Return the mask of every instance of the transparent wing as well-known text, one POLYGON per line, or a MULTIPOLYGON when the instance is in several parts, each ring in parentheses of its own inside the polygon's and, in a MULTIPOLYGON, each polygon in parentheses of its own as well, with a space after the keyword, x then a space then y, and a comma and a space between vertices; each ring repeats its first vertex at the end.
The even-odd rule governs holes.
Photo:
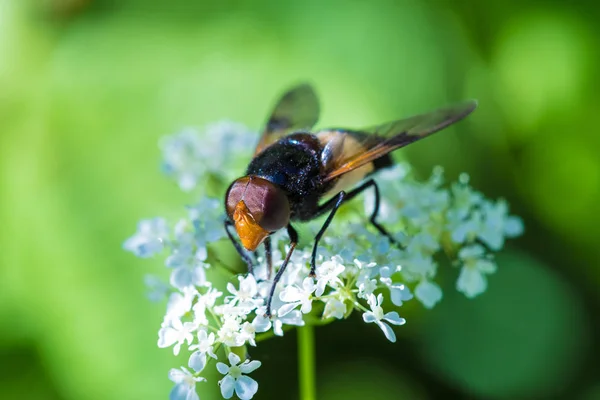
POLYGON ((338 129, 320 131, 317 135, 322 138, 328 138, 331 144, 325 146, 323 158, 326 159, 329 171, 325 177, 326 181, 330 180, 367 164, 397 149, 428 136, 464 118, 477 108, 477 100, 470 100, 430 112, 356 131, 347 131, 338 129))
POLYGON ((319 116, 319 104, 317 96, 313 88, 308 84, 302 84, 288 90, 279 100, 273 110, 258 144, 255 151, 255 155, 259 153, 264 149, 281 138, 294 131, 311 129, 317 121, 319 116))

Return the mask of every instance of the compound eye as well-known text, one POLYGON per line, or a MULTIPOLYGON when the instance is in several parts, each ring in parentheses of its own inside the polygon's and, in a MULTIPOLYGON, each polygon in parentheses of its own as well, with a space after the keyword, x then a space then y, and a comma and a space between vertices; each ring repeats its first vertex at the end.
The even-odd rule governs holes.
POLYGON ((265 229, 271 231, 275 231, 284 227, 289 223, 290 213, 289 203, 287 198, 281 189, 272 186, 272 189, 267 191, 264 201, 264 211, 263 216, 259 222, 260 225, 265 229))
POLYGON ((225 200, 226 211, 229 217, 232 218, 236 206, 243 197, 249 182, 249 177, 244 177, 238 179, 231 184, 226 193, 225 200))
POLYGON ((284 227, 288 224, 290 216, 290 209, 287 197, 283 191, 271 182, 263 179, 254 177, 250 182, 244 195, 244 201, 258 224, 264 229, 272 232, 280 229, 284 227))

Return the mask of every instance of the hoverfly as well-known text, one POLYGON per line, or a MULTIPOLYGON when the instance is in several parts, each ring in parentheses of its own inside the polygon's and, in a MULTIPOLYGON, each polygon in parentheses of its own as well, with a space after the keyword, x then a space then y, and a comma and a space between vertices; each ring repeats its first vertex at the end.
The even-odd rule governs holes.
POLYGON ((389 153, 438 131, 466 117, 478 106, 474 99, 430 112, 360 130, 340 129, 324 129, 313 132, 309 131, 317 122, 319 114, 319 103, 313 88, 306 83, 288 90, 275 105, 244 176, 234 181, 229 187, 225 196, 225 206, 227 214, 225 229, 236 249, 248 266, 249 273, 253 273, 253 260, 249 252, 255 252, 260 244, 264 243, 268 272, 272 270, 271 244, 270 235, 281 229, 286 229, 291 242, 284 260, 273 281, 267 302, 266 316, 271 317, 271 301, 277 284, 283 273, 298 242, 298 235, 291 222, 309 221, 324 214, 330 213, 315 238, 311 258, 310 276, 315 278, 317 249, 319 242, 340 206, 371 187, 375 193, 375 205, 369 221, 382 234, 395 244, 394 238, 376 220, 379 208, 380 195, 377 183, 371 178, 356 187, 358 183, 378 170, 392 165, 392 159, 389 153), (230 229, 233 225, 242 244, 240 245, 235 239, 230 229))

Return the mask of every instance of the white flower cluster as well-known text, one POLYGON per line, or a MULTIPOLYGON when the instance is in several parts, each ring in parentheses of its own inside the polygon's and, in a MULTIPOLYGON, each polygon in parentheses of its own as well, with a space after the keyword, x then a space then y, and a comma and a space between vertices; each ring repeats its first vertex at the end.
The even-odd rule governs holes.
MULTIPOLYGON (((463 176, 448 189, 442 186, 442 170, 437 168, 429 179, 422 183, 415 180, 405 164, 381 172, 376 178, 380 186, 382 201, 378 220, 392 233, 399 244, 395 245, 367 224, 374 197, 366 194, 365 207, 334 219, 319 246, 316 279, 308 277, 312 243, 296 249, 275 291, 271 318, 265 317, 267 296, 271 285, 264 255, 259 254, 253 275, 233 276, 225 288, 217 289, 206 277, 207 268, 221 268, 219 260, 210 258, 208 250, 211 244, 226 237, 223 225, 224 216, 222 199, 203 198, 197 205, 188 208, 188 216, 171 226, 162 217, 140 222, 137 233, 124 243, 124 248, 143 258, 167 251, 165 266, 171 269, 170 286, 149 278, 153 299, 168 296, 166 313, 158 335, 158 347, 171 347, 176 355, 184 345, 191 353, 187 368, 172 369, 168 377, 175 383, 170 399, 198 399, 196 384, 205 380, 201 375, 213 360, 218 371, 225 376, 219 382, 222 395, 227 399, 235 394, 241 399, 251 399, 258 390, 258 383, 247 375, 261 366, 259 361, 240 358, 247 346, 256 346, 257 342, 272 335, 282 336, 289 327, 317 323, 321 324, 348 317, 354 311, 360 312, 365 323, 375 323, 392 343, 397 339, 391 325, 403 325, 405 321, 395 309, 414 296, 427 308, 433 307, 442 297, 442 291, 434 281, 437 269, 436 256, 445 252, 460 268, 456 288, 470 298, 486 290, 486 276, 497 269, 490 252, 501 249, 505 238, 519 235, 524 228, 519 218, 509 215, 506 202, 488 200, 468 186, 468 177, 463 176), (218 360, 228 360, 228 365, 218 360)), ((226 169, 217 161, 208 168, 198 166, 203 163, 200 139, 189 131, 170 139, 164 147, 167 169, 184 190, 194 186, 203 173, 218 173, 226 169)), ((289 240, 283 232, 273 235, 273 262, 275 270, 281 266, 289 240)), ((209 134, 211 142, 227 142, 233 131, 230 124, 223 124, 221 133, 213 127, 209 134)), ((315 221, 307 227, 315 233, 323 221, 315 221)), ((238 135, 251 137, 246 129, 238 127, 238 135)), ((225 144, 214 147, 226 150, 225 144)))
POLYGON ((248 130, 244 125, 229 121, 220 121, 206 126, 202 133, 194 128, 188 127, 173 135, 164 137, 160 144, 163 154, 162 170, 166 174, 176 180, 181 190, 188 192, 194 189, 198 184, 201 178, 205 179, 211 174, 230 179, 235 178, 236 169, 224 168, 226 160, 231 160, 241 156, 250 156, 249 150, 256 140, 256 134, 248 130))

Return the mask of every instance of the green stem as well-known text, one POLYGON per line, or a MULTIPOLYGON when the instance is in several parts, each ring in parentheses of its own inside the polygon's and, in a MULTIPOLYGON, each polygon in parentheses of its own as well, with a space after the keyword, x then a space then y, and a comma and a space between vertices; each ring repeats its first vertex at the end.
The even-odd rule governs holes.
POLYGON ((314 326, 310 325, 306 325, 297 329, 298 343, 298 363, 300 395, 300 400, 316 400, 315 363, 315 351, 314 330, 314 326))

